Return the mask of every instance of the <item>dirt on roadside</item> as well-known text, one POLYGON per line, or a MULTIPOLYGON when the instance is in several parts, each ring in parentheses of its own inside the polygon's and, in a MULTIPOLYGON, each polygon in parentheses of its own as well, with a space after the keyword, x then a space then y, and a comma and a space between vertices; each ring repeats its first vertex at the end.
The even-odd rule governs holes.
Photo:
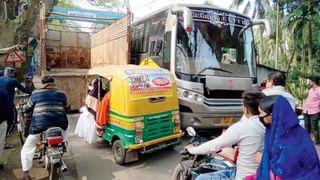
MULTIPOLYGON (((12 132, 8 139, 8 142, 14 146, 14 148, 4 150, 0 158, 0 164, 4 164, 4 169, 0 171, 0 180, 14 180, 22 178, 23 174, 21 167, 20 151, 21 151, 22 146, 19 139, 18 133, 16 131, 12 132)), ((62 179, 70 180, 74 180, 77 179, 77 174, 75 166, 72 157, 71 152, 67 152, 64 157, 64 160, 67 165, 68 169, 68 171, 64 173, 62 179)), ((41 180, 48 179, 48 174, 44 167, 43 169, 43 164, 39 164, 39 160, 34 160, 33 162, 33 166, 30 172, 30 177, 31 175, 32 180, 41 180)))

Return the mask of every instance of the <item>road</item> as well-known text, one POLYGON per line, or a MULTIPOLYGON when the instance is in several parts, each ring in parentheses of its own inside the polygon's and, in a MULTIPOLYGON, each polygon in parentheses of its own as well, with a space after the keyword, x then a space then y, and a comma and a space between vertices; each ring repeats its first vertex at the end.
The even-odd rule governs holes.
MULTIPOLYGON (((179 151, 182 149, 183 145, 179 145, 173 149, 171 148, 166 149, 150 154, 141 156, 139 161, 125 166, 118 165, 114 162, 111 147, 105 143, 101 143, 93 145, 89 144, 82 139, 73 134, 79 114, 72 114, 68 115, 70 124, 70 128, 68 130, 68 141, 69 139, 68 152, 64 155, 64 159, 68 167, 68 172, 64 173, 63 180, 78 180, 76 179, 85 180, 170 180, 172 177, 173 171, 179 160, 179 151)), ((18 141, 18 137, 14 134, 10 136, 9 142, 13 144, 15 148, 4 151, 1 161, 5 166, 5 170, 0 172, 0 180, 5 180, 18 179, 22 177, 22 172, 20 162, 20 154, 21 146, 18 141)), ((35 161, 31 173, 31 177, 35 180, 42 180, 47 179, 47 173, 43 166, 35 161)), ((318 152, 320 154, 320 146, 317 146, 318 152)))
POLYGON ((173 171, 175 167, 179 160, 179 152, 182 148, 182 145, 178 146, 173 149, 168 148, 151 154, 141 156, 139 161, 125 166, 118 165, 114 162, 111 147, 106 144, 101 144, 91 145, 87 143, 82 139, 76 136, 73 132, 77 121, 78 115, 70 115, 69 119, 71 126, 68 133, 69 135, 69 147, 72 152, 79 179, 86 180, 144 180, 167 180, 171 179, 173 171))

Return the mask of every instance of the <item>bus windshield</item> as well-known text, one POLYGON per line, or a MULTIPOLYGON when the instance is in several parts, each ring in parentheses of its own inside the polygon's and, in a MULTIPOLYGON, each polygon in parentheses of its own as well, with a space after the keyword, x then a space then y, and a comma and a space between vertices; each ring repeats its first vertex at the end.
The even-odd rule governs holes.
POLYGON ((240 37, 238 37, 242 28, 249 23, 249 19, 238 17, 233 14, 225 12, 221 12, 214 10, 192 10, 193 20, 193 29, 189 32, 184 30, 183 25, 183 19, 178 15, 179 20, 177 30, 176 60, 175 67, 177 73, 181 73, 194 75, 202 71, 204 71, 200 74, 207 75, 241 77, 255 77, 256 73, 255 68, 256 68, 253 33, 251 28, 246 29, 240 37))

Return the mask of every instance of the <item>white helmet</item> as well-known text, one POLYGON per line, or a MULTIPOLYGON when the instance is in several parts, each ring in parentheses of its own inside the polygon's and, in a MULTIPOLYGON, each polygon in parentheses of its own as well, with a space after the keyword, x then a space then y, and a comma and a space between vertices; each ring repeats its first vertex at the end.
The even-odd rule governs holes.
POLYGON ((4 70, 4 76, 10 77, 14 77, 15 69, 16 68, 10 67, 6 67, 4 70))

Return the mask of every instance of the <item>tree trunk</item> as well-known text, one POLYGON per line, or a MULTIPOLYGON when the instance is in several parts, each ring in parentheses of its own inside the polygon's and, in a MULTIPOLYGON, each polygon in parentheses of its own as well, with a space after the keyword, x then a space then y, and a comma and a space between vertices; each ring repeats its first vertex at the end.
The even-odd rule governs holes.
POLYGON ((308 0, 308 17, 309 15, 308 24, 308 71, 309 73, 313 73, 313 69, 315 68, 313 68, 312 53, 312 16, 311 11, 312 9, 311 0, 308 0))

